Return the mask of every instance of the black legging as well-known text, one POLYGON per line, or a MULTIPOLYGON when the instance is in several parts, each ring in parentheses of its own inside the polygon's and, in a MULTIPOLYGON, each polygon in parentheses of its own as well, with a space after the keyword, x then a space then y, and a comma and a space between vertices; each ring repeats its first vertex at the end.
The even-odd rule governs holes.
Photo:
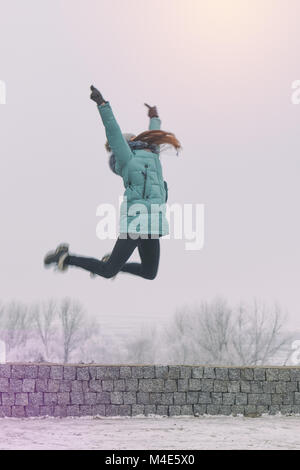
POLYGON ((155 238, 149 238, 145 239, 139 238, 135 240, 131 238, 124 239, 118 238, 108 261, 104 262, 97 259, 70 255, 66 258, 65 262, 66 264, 79 267, 106 278, 110 278, 114 276, 120 271, 129 273, 148 279, 152 280, 156 277, 158 269, 160 253, 160 246, 159 239, 155 238), (136 247, 138 247, 141 263, 132 262, 126 263, 136 247))

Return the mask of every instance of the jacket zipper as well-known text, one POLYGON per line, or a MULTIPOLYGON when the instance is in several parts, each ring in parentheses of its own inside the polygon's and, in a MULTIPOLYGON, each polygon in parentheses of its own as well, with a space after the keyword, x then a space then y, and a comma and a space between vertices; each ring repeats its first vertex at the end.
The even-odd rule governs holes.
POLYGON ((146 186, 147 176, 147 168, 145 172, 142 172, 144 177, 144 181, 143 194, 143 200, 145 197, 146 186))

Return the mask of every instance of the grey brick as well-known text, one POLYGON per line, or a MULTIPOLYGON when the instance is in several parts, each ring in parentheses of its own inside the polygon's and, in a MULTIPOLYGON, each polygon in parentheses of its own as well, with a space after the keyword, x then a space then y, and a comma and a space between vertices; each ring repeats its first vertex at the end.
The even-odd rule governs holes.
POLYGON ((134 379, 140 378, 140 379, 144 378, 144 370, 143 366, 133 366, 132 369, 132 378, 136 378, 134 379))
POLYGON ((178 379, 178 390, 179 392, 188 391, 189 389, 189 379, 178 379))
POLYGON ((145 405, 145 414, 146 416, 154 414, 156 414, 156 405, 145 405))
POLYGON ((274 369, 270 368, 271 369, 266 369, 266 380, 269 381, 278 381, 279 379, 279 371, 278 369, 274 369))
POLYGON ((280 382, 276 383, 276 388, 275 386, 276 393, 285 393, 287 390, 287 383, 282 381, 278 381, 280 382))
POLYGON ((263 387, 262 382, 258 381, 252 381, 254 382, 250 382, 251 393, 263 393, 263 387))
POLYGON ((134 378, 130 379, 125 379, 125 391, 138 391, 139 389, 139 384, 138 379, 134 378))
POLYGON ((36 406, 43 405, 43 393, 41 392, 37 392, 35 393, 29 393, 28 397, 29 399, 29 405, 36 406))
POLYGON ((208 404, 207 407, 207 414, 212 415, 218 415, 219 413, 220 405, 208 404))
POLYGON ((96 405, 97 403, 97 396, 96 392, 85 392, 84 395, 84 404, 87 405, 96 405))
POLYGON ((100 379, 116 379, 120 378, 120 367, 118 366, 109 366, 105 367, 97 367, 97 378, 100 379))
POLYGON ((294 393, 290 392, 288 393, 283 393, 282 396, 283 399, 282 402, 284 405, 289 405, 294 403, 294 393))
POLYGON ((207 407, 208 406, 204 405, 195 404, 193 407, 194 415, 197 416, 198 416, 206 414, 207 408, 207 407))
POLYGON ((110 393, 112 392, 97 392, 97 404, 110 404, 110 393))
POLYGON ((130 378, 132 373, 131 368, 132 367, 126 366, 122 366, 124 367, 120 367, 120 376, 121 380, 123 378, 130 378))
POLYGON ((162 379, 140 379, 139 382, 139 390, 142 391, 155 392, 159 392, 164 390, 164 380, 162 379))
POLYGON ((11 406, 15 404, 15 394, 13 393, 4 393, 6 392, 2 393, 2 406, 11 406))
POLYGON ((199 392, 187 392, 186 403, 189 404, 198 404, 199 394, 199 392))
POLYGON ((223 400, 222 393, 220 392, 216 393, 212 392, 211 395, 211 403, 214 404, 222 404, 223 400))
POLYGON ((247 395, 246 393, 237 393, 235 399, 236 406, 237 405, 247 405, 248 402, 247 395))
POLYGON ((244 380, 240 382, 240 388, 241 392, 246 393, 250 393, 251 391, 251 382, 249 381, 244 381, 244 380))
MULTIPOLYGON (((76 374, 77 380, 82 381, 88 381, 90 378, 89 367, 83 366, 78 366, 76 369, 76 374)), ((97 376, 97 378, 101 378, 99 377, 97 376)))
POLYGON ((26 365, 25 369, 25 373, 24 378, 27 379, 36 379, 38 376, 38 366, 32 365, 26 365))
POLYGON ((220 380, 224 380, 228 381, 229 379, 228 369, 226 368, 216 367, 215 369, 216 379, 220 380))
POLYGON ((0 378, 0 392, 8 392, 9 390, 9 379, 7 378, 0 378))
POLYGON ((271 404, 271 394, 262 393, 258 394, 250 394, 252 393, 248 394, 248 401, 249 405, 267 405, 271 404))
POLYGON ((267 414, 269 410, 269 406, 267 405, 258 405, 257 408, 257 412, 259 415, 266 414, 267 414))
POLYGON ((269 412, 271 415, 275 415, 279 413, 280 413, 280 406, 278 405, 271 405, 269 408, 269 412))
POLYGON ((89 390, 91 391, 100 392, 102 391, 102 387, 101 380, 97 380, 92 379, 89 383, 89 390))
POLYGON ((179 416, 181 414, 181 410, 179 405, 176 406, 172 405, 174 406, 169 406, 169 416, 179 416))
POLYGON ((87 405, 79 405, 79 412, 80 416, 91 416, 92 414, 92 405, 91 405, 85 404, 87 405))
POLYGON ((242 368, 241 371, 241 379, 244 380, 254 380, 254 373, 253 369, 247 368, 242 368))
POLYGON ((132 416, 140 415, 144 415, 144 405, 133 404, 132 407, 132 416))
POLYGON ((67 408, 67 416, 80 416, 80 410, 79 405, 68 405, 67 408))
POLYGON ((275 393, 276 391, 276 383, 274 382, 264 382, 263 385, 263 392, 266 393, 275 393))
POLYGON ((235 403, 235 394, 231 393, 223 393, 223 405, 234 405, 235 403))
POLYGON ((50 378, 52 379, 59 380, 63 379, 63 366, 56 365, 52 365, 51 367, 50 374, 50 378))
POLYGON ((123 404, 123 392, 111 392, 110 395, 110 403, 113 404, 117 405, 118 404, 123 404))
POLYGON ((54 406, 54 414, 53 412, 54 417, 61 417, 59 418, 67 417, 67 406, 65 405, 58 405, 54 406))
POLYGON ((193 405, 181 405, 181 415, 194 415, 193 405))
POLYGON ((256 417, 260 415, 257 413, 257 409, 256 405, 246 405, 244 408, 244 415, 247 417, 256 417))
POLYGON ((169 370, 168 366, 155 366, 155 377, 158 378, 168 379, 169 375, 169 370))
POLYGON ((168 393, 169 392, 165 393, 161 393, 161 405, 171 405, 173 404, 174 394, 172 393, 168 393))
POLYGON ((14 379, 23 379, 25 376, 25 365, 12 365, 11 374, 11 378, 14 379))
POLYGON ((57 404, 57 399, 58 401, 57 394, 55 393, 44 393, 44 404, 47 405, 57 404))
POLYGON ((265 381, 266 379, 266 369, 262 368, 255 368, 254 371, 254 380, 259 381, 265 381))
POLYGON ((71 381, 65 380, 63 380, 59 382, 59 392, 70 392, 71 390, 71 381))
POLYGON ((215 369, 211 367, 204 367, 203 372, 203 378, 212 379, 216 378, 215 377, 215 369))
POLYGON ((177 391, 177 384, 176 380, 172 379, 166 379, 164 383, 164 387, 165 391, 172 392, 177 391))
POLYGON ((131 404, 135 404, 137 403, 137 399, 136 392, 124 392, 123 396, 124 404, 126 405, 131 404))
POLYGON ((105 410, 106 417, 107 416, 130 416, 131 414, 131 409, 130 405, 106 405, 105 410))
POLYGON ((9 386, 10 392, 22 392, 22 380, 20 379, 9 379, 9 386))
POLYGON ((219 413, 220 415, 224 415, 228 416, 231 415, 232 411, 231 407, 230 405, 226 405, 222 404, 224 405, 220 405, 219 409, 219 413))
POLYGON ((124 391, 126 390, 125 381, 124 379, 117 379, 119 380, 114 380, 113 383, 114 391, 124 391))
POLYGON ((70 404, 70 393, 68 392, 61 392, 57 393, 57 404, 60 405, 66 405, 70 404))
POLYGON ((180 366, 180 378, 182 379, 187 378, 191 378, 191 375, 192 367, 188 366, 180 366))
POLYGON ((281 405, 280 408, 280 412, 285 415, 293 414, 292 413, 292 406, 290 405, 281 405))
POLYGON ((179 405, 186 404, 186 393, 184 392, 174 392, 174 403, 175 405, 179 405))
POLYGON ((198 391, 202 390, 202 386, 203 380, 201 382, 201 379, 195 379, 191 378, 193 379, 189 379, 189 383, 188 390, 191 391, 198 391))
POLYGON ((237 381, 240 380, 240 374, 241 376, 240 369, 236 368, 229 368, 228 373, 229 376, 229 380, 237 381))
POLYGON ((83 392, 72 392, 70 393, 71 403, 73 405, 80 404, 84 404, 84 396, 83 392))
POLYGON ((168 406, 164 405, 157 405, 156 410, 156 414, 159 415, 164 416, 168 416, 168 406))
POLYGON ((169 366, 169 379, 179 379, 180 377, 180 370, 179 366, 169 366))
POLYGON ((287 382, 286 385, 287 392, 294 392, 298 390, 297 383, 298 382, 287 382))
POLYGON ((11 417, 11 406, 0 406, 0 417, 11 417))
POLYGON ((114 387, 113 380, 102 380, 102 390, 105 391, 113 391, 114 387))
POLYGON ((291 368, 290 371, 290 377, 291 381, 300 381, 300 368, 291 368))
POLYGON ((47 392, 48 390, 48 380, 46 379, 37 379, 36 382, 36 388, 35 386, 36 392, 47 392))
POLYGON ((12 417, 21 418, 26 416, 25 413, 25 407, 23 406, 12 406, 12 417))
POLYGON ((201 379, 201 391, 206 392, 210 392, 214 391, 214 380, 210 379, 201 379))
POLYGON ((193 367, 192 369, 192 373, 191 377, 194 378, 203 378, 203 371, 204 373, 203 367, 193 367))
POLYGON ((232 405, 231 409, 232 413, 233 416, 244 415, 244 406, 240 405, 232 405))
POLYGON ((162 404, 162 397, 161 399, 162 393, 158 393, 152 392, 154 393, 150 393, 150 404, 162 404))
POLYGON ((25 407, 25 412, 27 417, 38 417, 40 414, 39 406, 35 406, 29 405, 25 407))
POLYGON ((300 414, 300 405, 291 405, 292 411, 292 412, 296 414, 300 414))
POLYGON ((63 371, 63 378, 66 380, 75 380, 76 378, 76 367, 74 366, 64 366, 63 371))
POLYGON ((240 392, 240 383, 241 382, 237 381, 230 380, 227 385, 228 387, 228 392, 231 393, 236 393, 240 392))
POLYGON ((16 393, 15 398, 15 405, 25 406, 28 405, 28 394, 26 393, 16 393))
POLYGON ((294 397, 295 403, 296 405, 300 404, 300 392, 295 392, 294 397))
POLYGON ((153 366, 144 366, 143 369, 143 377, 146 378, 155 378, 155 367, 153 366))
POLYGON ((282 381, 289 382, 291 379, 290 375, 290 371, 291 370, 287 369, 282 368, 284 369, 279 369, 278 374, 279 380, 282 381))
POLYGON ((89 373, 90 380, 91 379, 97 379, 97 367, 95 366, 90 366, 88 367, 89 373))
POLYGON ((228 392, 227 381, 223 380, 215 380, 214 383, 214 392, 228 392))
POLYGON ((92 414, 94 415, 105 416, 105 405, 101 405, 97 404, 99 405, 93 405, 92 408, 92 414))
POLYGON ((24 379, 22 383, 22 392, 34 392, 35 390, 35 379, 24 379))
POLYGON ((48 390, 46 391, 56 393, 59 391, 60 386, 60 382, 59 380, 55 380, 49 379, 48 382, 48 390))
POLYGON ((39 365, 38 368, 38 378, 41 379, 46 379, 50 378, 50 366, 43 365, 39 365))
POLYGON ((40 415, 45 416, 53 416, 54 414, 54 405, 47 405, 45 406, 40 406, 40 415))
POLYGON ((212 400, 211 395, 209 392, 199 392, 199 404, 211 404, 212 400))
POLYGON ((137 395, 137 403, 145 405, 150 404, 150 396, 149 392, 138 392, 137 395))
POLYGON ((0 378, 10 378, 11 376, 11 366, 6 364, 0 364, 0 378))

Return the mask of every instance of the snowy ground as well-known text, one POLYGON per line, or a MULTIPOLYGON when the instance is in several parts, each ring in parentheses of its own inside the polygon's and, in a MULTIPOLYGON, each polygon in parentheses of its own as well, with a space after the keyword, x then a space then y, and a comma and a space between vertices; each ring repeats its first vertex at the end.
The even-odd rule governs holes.
POLYGON ((152 417, 116 418, 95 418, 91 417, 73 418, 0 418, 0 450, 39 449, 102 449, 107 450, 176 449, 300 449, 300 416, 266 416, 255 418, 216 416, 207 416, 199 418, 189 417, 167 418, 152 417))

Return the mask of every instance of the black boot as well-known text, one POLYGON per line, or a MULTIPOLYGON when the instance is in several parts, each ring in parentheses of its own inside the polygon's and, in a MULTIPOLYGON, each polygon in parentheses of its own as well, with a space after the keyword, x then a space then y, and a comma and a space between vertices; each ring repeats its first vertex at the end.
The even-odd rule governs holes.
POLYGON ((56 264, 58 270, 63 271, 67 270, 67 265, 65 264, 65 260, 69 254, 69 245, 67 244, 61 244, 59 245, 58 245, 55 251, 50 252, 45 256, 44 260, 44 264, 47 268, 50 264, 56 264))

